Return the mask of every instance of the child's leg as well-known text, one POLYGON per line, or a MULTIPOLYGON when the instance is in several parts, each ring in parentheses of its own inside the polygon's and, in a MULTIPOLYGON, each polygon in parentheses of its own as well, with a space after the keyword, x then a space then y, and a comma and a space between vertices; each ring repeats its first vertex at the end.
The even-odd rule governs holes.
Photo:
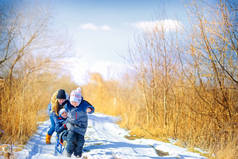
POLYGON ((55 123, 53 117, 53 115, 50 115, 50 119, 51 123, 50 129, 48 131, 46 135, 46 144, 50 144, 51 143, 50 139, 51 141, 51 137, 55 130, 55 123))
POLYGON ((77 134, 77 143, 75 149, 75 156, 79 155, 80 157, 82 155, 82 151, 85 140, 84 141, 84 136, 83 136, 79 134, 77 134))
POLYGON ((51 126, 48 132, 48 135, 52 136, 53 132, 54 134, 55 128, 55 122, 53 118, 53 115, 50 115, 51 126))
POLYGON ((63 141, 67 141, 67 138, 68 130, 64 130, 58 135, 61 142, 63 143, 63 141))
POLYGON ((77 140, 76 135, 77 134, 71 131, 68 131, 67 138, 67 144, 66 149, 68 154, 71 155, 72 155, 72 154, 75 150, 75 148, 76 144, 75 144, 77 140))
POLYGON ((66 140, 67 142, 67 137, 68 131, 66 130, 63 131, 62 140, 65 141, 66 140))

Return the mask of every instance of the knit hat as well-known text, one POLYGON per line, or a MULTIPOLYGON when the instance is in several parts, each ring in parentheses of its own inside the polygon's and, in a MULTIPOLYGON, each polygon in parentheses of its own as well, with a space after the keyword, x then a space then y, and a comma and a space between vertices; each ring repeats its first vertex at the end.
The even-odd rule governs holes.
POLYGON ((61 89, 58 90, 57 99, 66 99, 66 95, 65 90, 61 89))
POLYGON ((67 111, 63 108, 61 110, 60 108, 59 114, 60 116, 65 112, 67 111))
POLYGON ((81 94, 82 92, 81 88, 79 87, 75 90, 81 94))
POLYGON ((80 105, 82 98, 82 97, 81 93, 76 90, 73 90, 70 95, 70 102, 74 101, 72 102, 78 102, 80 105))

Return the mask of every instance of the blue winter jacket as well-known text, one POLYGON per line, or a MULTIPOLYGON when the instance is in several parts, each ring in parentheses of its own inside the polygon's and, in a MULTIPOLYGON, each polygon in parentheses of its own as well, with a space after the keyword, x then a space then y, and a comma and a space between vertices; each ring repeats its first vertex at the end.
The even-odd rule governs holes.
POLYGON ((67 128, 65 124, 66 124, 66 122, 67 118, 63 118, 60 114, 60 116, 58 116, 55 114, 54 113, 53 117, 56 124, 55 127, 55 131, 56 131, 58 135, 64 130, 67 130, 67 128))
POLYGON ((94 107, 89 103, 85 100, 82 99, 81 104, 80 102, 79 106, 75 107, 70 104, 70 102, 67 102, 66 106, 65 104, 65 108, 68 114, 67 122, 67 126, 68 130, 70 130, 83 136, 85 135, 88 124, 88 120, 87 111, 86 113, 87 108, 89 108, 93 111, 90 112, 91 115, 94 111, 94 107))

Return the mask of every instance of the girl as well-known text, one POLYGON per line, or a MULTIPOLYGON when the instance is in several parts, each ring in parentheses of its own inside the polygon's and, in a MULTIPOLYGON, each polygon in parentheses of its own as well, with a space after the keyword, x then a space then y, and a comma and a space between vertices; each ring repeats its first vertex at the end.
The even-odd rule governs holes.
POLYGON ((55 92, 51 98, 51 101, 49 105, 48 106, 48 112, 50 117, 51 125, 51 126, 46 135, 46 144, 50 144, 51 137, 55 130, 55 126, 54 115, 59 116, 59 110, 63 108, 66 103, 66 96, 67 96, 65 92, 65 90, 61 89, 59 89, 59 90, 55 92))

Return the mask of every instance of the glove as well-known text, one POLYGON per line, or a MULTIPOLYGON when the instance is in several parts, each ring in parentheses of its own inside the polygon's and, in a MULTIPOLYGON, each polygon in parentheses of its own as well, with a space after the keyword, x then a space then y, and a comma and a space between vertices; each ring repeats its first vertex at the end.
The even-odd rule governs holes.
POLYGON ((88 113, 92 112, 92 108, 90 107, 87 108, 87 113, 88 113))

